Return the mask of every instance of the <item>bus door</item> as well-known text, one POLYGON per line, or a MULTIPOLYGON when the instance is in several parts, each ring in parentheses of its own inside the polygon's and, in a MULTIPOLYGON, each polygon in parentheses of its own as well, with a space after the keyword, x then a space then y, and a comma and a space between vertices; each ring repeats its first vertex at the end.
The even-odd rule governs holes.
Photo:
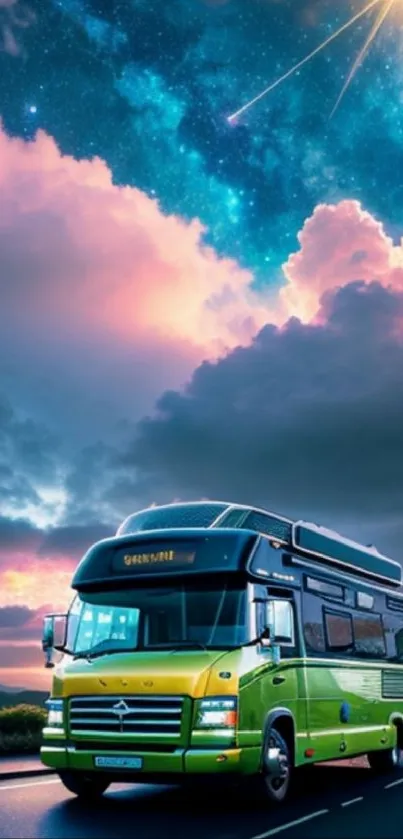
POLYGON ((270 627, 270 646, 266 647, 266 654, 275 666, 268 670, 265 680, 264 693, 264 702, 268 712, 280 708, 285 708, 291 712, 295 723, 296 732, 306 729, 306 706, 303 683, 303 672, 299 665, 300 649, 297 614, 299 603, 299 593, 278 588, 270 587, 266 590, 268 599, 264 605, 264 624, 270 627))

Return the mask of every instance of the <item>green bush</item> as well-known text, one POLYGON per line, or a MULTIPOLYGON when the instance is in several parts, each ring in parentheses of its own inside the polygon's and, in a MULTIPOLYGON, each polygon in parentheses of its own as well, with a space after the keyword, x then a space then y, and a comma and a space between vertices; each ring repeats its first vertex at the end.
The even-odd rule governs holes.
POLYGON ((46 722, 47 714, 45 709, 35 706, 22 704, 12 707, 8 707, 0 709, 0 755, 10 754, 31 753, 38 752, 41 744, 42 734, 42 730, 46 722))

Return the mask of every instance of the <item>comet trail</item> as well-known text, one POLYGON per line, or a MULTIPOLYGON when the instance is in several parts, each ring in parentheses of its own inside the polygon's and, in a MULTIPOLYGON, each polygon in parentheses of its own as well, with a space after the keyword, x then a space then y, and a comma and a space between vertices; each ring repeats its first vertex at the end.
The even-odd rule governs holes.
POLYGON ((331 113, 331 116, 335 113, 354 77, 360 65, 364 59, 371 45, 383 23, 398 0, 371 0, 362 10, 358 12, 310 53, 264 90, 231 115, 227 117, 228 122, 232 123, 241 115, 285 81, 341 35, 349 28, 353 26, 358 20, 366 15, 376 6, 383 4, 366 40, 357 57, 348 75, 341 92, 331 113))
POLYGON ((395 4, 396 0, 388 0, 385 6, 380 11, 371 30, 352 67, 348 75, 340 94, 330 115, 332 117, 341 102, 344 95, 352 81, 360 65, 364 59, 373 41, 387 16, 395 4))

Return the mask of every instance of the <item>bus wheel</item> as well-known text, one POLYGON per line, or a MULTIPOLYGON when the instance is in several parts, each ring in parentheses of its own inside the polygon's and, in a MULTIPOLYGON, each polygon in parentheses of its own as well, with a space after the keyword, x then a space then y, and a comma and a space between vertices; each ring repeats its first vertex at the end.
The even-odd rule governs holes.
POLYGON ((89 800, 101 797, 110 784, 109 780, 104 777, 82 771, 59 770, 58 774, 64 786, 71 792, 81 798, 89 800))
POLYGON ((370 766, 373 771, 380 774, 391 772, 397 769, 401 766, 401 751, 397 746, 392 749, 371 752, 367 755, 370 766))
POLYGON ((264 748, 262 764, 262 775, 261 779, 263 786, 263 793, 265 797, 270 803, 281 804, 286 798, 290 788, 292 772, 292 763, 290 750, 286 741, 280 733, 274 727, 269 729, 264 748))

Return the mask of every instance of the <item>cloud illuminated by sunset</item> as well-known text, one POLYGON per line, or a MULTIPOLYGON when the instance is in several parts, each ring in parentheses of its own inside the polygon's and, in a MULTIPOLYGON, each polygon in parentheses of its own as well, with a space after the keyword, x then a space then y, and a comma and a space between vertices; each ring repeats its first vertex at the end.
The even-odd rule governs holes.
POLYGON ((19 306, 23 295, 29 300, 30 318, 42 323, 52 315, 56 321, 70 322, 73 329, 97 328, 118 336, 120 341, 148 344, 159 340, 176 341, 198 348, 199 357, 247 341, 267 319, 269 310, 263 295, 250 290, 252 276, 234 261, 218 257, 213 249, 203 244, 203 225, 196 219, 188 223, 177 216, 163 214, 156 201, 136 188, 114 186, 106 164, 98 159, 80 161, 61 155, 53 139, 42 132, 29 144, 0 132, 0 186, 2 193, 0 220, 2 230, 11 236, 7 257, 15 277, 13 284, 5 290, 3 305, 8 309, 19 306), (26 276, 27 262, 31 268, 26 276))
POLYGON ((402 287, 403 258, 401 245, 395 246, 382 227, 358 202, 345 200, 335 205, 318 205, 298 236, 300 248, 284 265, 284 286, 276 303, 271 294, 253 291, 253 276, 234 261, 220 257, 203 243, 204 226, 196 219, 188 223, 177 216, 165 216, 155 201, 136 188, 114 186, 108 166, 99 159, 78 161, 60 153, 53 139, 41 131, 30 144, 0 132, 0 224, 3 237, 9 235, 3 259, 13 280, 2 288, 2 309, 9 319, 17 310, 23 322, 29 314, 29 330, 60 328, 62 341, 73 335, 102 335, 107 342, 114 337, 120 344, 138 347, 144 354, 152 344, 178 345, 194 362, 250 341, 257 330, 267 322, 280 323, 295 315, 307 321, 316 315, 323 292, 359 280, 369 282, 375 279, 386 285, 402 287), (30 305, 21 313, 21 298, 30 305))
POLYGON ((323 294, 356 281, 368 283, 376 281, 384 286, 399 290, 403 290, 403 241, 396 245, 386 233, 383 225, 379 222, 356 201, 345 200, 335 205, 319 204, 298 235, 300 250, 290 256, 283 268, 287 283, 281 292, 280 297, 286 313, 308 321, 315 317, 323 294))

